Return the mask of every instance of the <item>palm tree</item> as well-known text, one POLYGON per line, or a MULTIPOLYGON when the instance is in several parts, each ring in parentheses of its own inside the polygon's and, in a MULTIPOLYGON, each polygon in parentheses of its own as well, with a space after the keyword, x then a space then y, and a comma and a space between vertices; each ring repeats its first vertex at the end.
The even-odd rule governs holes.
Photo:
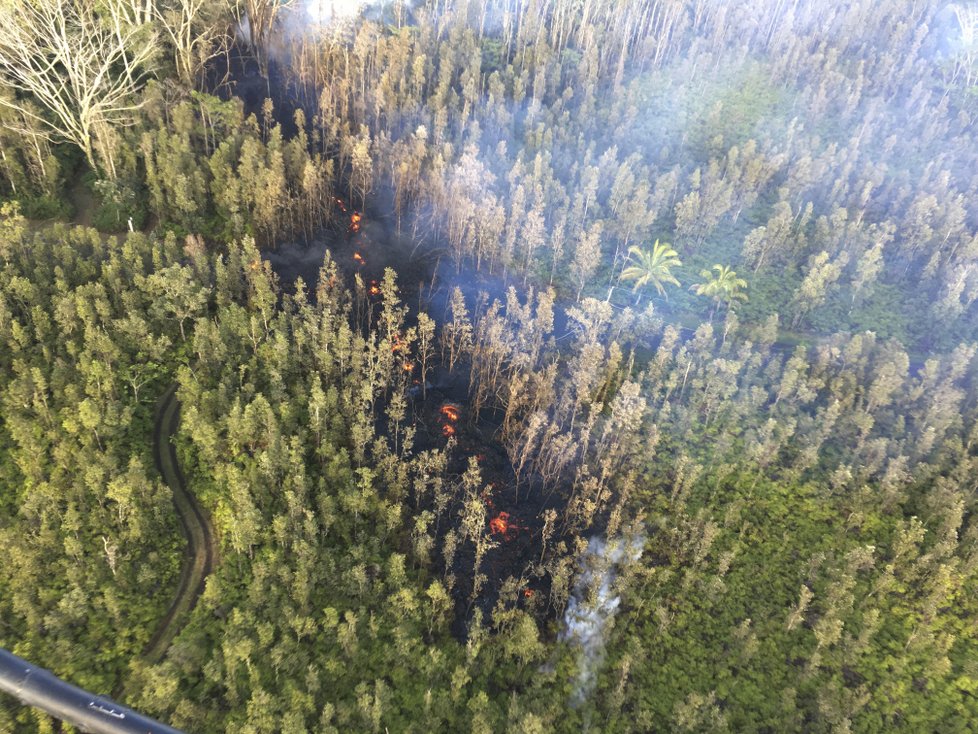
POLYGON ((619 280, 635 280, 634 292, 651 283, 660 295, 665 295, 664 284, 670 283, 680 287, 680 283, 671 272, 671 268, 682 265, 675 250, 667 243, 661 243, 657 239, 651 250, 644 250, 636 246, 630 247, 628 251, 628 260, 631 264, 622 271, 619 280))
POLYGON ((700 276, 707 281, 690 287, 698 295, 704 295, 712 298, 714 302, 710 315, 711 323, 717 306, 725 302, 728 310, 736 300, 747 300, 747 295, 740 290, 747 287, 747 282, 743 279, 738 277, 735 271, 731 270, 729 266, 723 266, 718 264, 713 266, 712 270, 716 275, 709 270, 701 271, 700 276))

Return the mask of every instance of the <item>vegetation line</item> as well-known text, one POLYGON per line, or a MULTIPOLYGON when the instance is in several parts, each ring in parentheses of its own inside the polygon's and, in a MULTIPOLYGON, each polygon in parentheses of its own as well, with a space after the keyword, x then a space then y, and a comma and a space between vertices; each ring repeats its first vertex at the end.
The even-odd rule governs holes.
POLYGON ((153 435, 154 460, 158 470, 173 494, 173 502, 187 542, 187 547, 180 579, 174 599, 146 648, 145 656, 151 663, 159 662, 182 625, 189 616, 203 590, 205 580, 216 564, 217 552, 213 531, 196 498, 187 488, 183 474, 180 469, 172 439, 179 424, 180 404, 176 397, 176 383, 161 397, 157 409, 153 435))

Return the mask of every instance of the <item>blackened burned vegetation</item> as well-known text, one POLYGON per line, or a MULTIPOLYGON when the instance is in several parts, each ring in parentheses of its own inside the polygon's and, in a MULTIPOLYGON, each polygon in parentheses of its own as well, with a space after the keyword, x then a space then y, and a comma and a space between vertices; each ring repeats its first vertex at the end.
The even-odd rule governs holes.
MULTIPOLYGON (((490 625, 518 608, 546 623, 564 612, 578 560, 590 536, 606 532, 614 510, 612 533, 619 533, 627 495, 612 489, 613 471, 597 457, 614 442, 630 443, 627 433, 641 432, 641 409, 631 416, 631 426, 623 425, 624 415, 612 416, 600 397, 615 394, 633 367, 617 340, 606 345, 601 320, 621 319, 615 337, 620 340, 628 331, 620 327, 636 319, 633 312, 617 313, 607 304, 588 304, 594 315, 574 310, 572 318, 554 303, 552 292, 529 293, 526 303, 499 278, 463 276, 435 253, 411 251, 383 222, 367 218, 337 197, 335 204, 349 224, 329 237, 328 261, 339 265, 325 283, 350 288, 351 322, 367 340, 381 333, 391 349, 395 390, 383 392, 374 409, 376 433, 404 458, 418 456, 419 473, 408 499, 417 523, 413 540, 437 549, 433 562, 455 604, 454 633, 464 641, 475 614, 490 625), (589 366, 598 373, 576 386, 571 371, 582 367, 574 357, 584 338, 608 357, 589 366), (403 290, 395 281, 394 273, 414 275, 403 290), (563 347, 558 349, 554 323, 561 323, 563 347), (433 317, 409 303, 432 309, 433 317), (572 388, 559 392, 558 383, 572 388), (489 291, 503 294, 491 300, 489 291)), ((311 277, 318 267, 306 253, 270 253, 277 272, 284 277, 311 277)))

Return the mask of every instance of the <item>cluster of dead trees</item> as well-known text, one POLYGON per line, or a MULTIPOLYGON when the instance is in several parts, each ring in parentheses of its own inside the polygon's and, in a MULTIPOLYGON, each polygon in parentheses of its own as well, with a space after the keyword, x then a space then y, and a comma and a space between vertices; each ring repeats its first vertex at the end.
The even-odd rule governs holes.
POLYGON ((146 85, 152 79, 167 76, 168 69, 188 89, 203 86, 209 61, 227 52, 241 19, 249 18, 250 41, 267 72, 266 47, 278 13, 289 4, 263 0, 132 0, 13 0, 0 8, 0 81, 3 87, 0 103, 34 123, 25 129, 58 142, 70 142, 82 150, 91 168, 114 180, 118 175, 118 158, 123 156, 121 130, 140 123, 146 85))
MULTIPOLYGON (((59 170, 49 151, 51 142, 70 141, 107 179, 162 171, 157 152, 144 152, 145 133, 161 126, 171 138, 185 135, 165 109, 178 103, 184 91, 149 95, 149 81, 171 77, 185 90, 202 86, 209 61, 226 50, 237 32, 252 48, 266 74, 273 47, 308 110, 293 145, 307 148, 310 165, 283 173, 275 152, 231 151, 271 193, 256 197, 240 189, 218 216, 237 220, 232 227, 190 226, 209 235, 250 232, 269 240, 298 232, 307 237, 325 220, 320 203, 338 191, 360 208, 377 189, 391 192, 397 229, 446 245, 455 261, 565 288, 581 297, 614 289, 629 246, 664 235, 685 259, 702 254, 767 279, 783 273, 792 291, 758 310, 793 310, 795 327, 823 326, 827 307, 848 300, 848 318, 875 308, 888 289, 923 283, 936 319, 962 323, 978 297, 978 238, 964 206, 977 146, 969 144, 973 111, 959 71, 944 79, 952 61, 935 52, 936 8, 854 1, 823 8, 781 1, 739 8, 663 0, 611 2, 449 2, 416 9, 411 29, 363 21, 345 34, 284 32, 286 15, 302 11, 272 1, 156 0, 148 1, 16 0, 0 11, 0 102, 5 126, 18 135, 0 135, 0 171, 9 186, 51 192, 59 170), (657 91, 648 71, 683 84, 657 91), (732 236, 744 244, 731 256, 724 243, 732 236), (846 29, 830 39, 818 35, 826 27, 846 29), (723 69, 723 79, 711 82, 712 69, 723 69), (866 28, 887 30, 869 37, 866 28)), ((193 207, 210 166, 197 165, 241 129, 192 147, 171 180, 133 183, 153 190, 157 218, 189 227, 181 207, 193 207)))
POLYGON ((975 148, 965 144, 973 111, 960 85, 944 81, 945 59, 934 52, 935 7, 856 2, 818 8, 781 2, 721 10, 712 4, 639 0, 627 3, 533 3, 532 21, 521 15, 531 3, 447 3, 415 33, 383 33, 367 22, 357 29, 352 46, 306 37, 291 55, 301 85, 316 99, 320 150, 336 155, 337 171, 357 198, 380 186, 391 189, 397 225, 416 237, 444 244, 456 262, 571 289, 581 298, 615 287, 629 246, 665 234, 683 256, 718 257, 730 237, 740 240, 738 272, 748 267, 765 280, 783 272, 793 290, 770 310, 792 310, 794 328, 822 322, 825 305, 848 300, 849 315, 873 304, 887 287, 905 288, 904 276, 914 272, 931 293, 934 318, 962 319, 978 298, 975 230, 963 207, 975 148), (652 70, 683 82, 657 94, 646 72, 652 70), (917 165, 910 140, 929 148, 928 162, 917 165), (888 28, 884 41, 866 36, 866 28, 888 28), (837 38, 822 38, 819 28, 846 28, 837 38), (676 115, 655 112, 659 106, 684 111, 676 115), (710 81, 712 69, 723 69, 722 81, 710 81), (650 108, 655 122, 640 125, 650 108))

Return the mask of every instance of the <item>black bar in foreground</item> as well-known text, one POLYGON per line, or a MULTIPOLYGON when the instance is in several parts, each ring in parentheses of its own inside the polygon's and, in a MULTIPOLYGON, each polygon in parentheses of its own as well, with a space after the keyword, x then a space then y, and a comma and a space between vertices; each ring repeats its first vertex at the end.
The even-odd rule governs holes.
POLYGON ((95 695, 62 680, 46 669, 33 665, 0 647, 0 690, 18 698, 23 704, 35 707, 84 731, 94 734, 183 734, 178 730, 146 717, 103 696, 95 695))

